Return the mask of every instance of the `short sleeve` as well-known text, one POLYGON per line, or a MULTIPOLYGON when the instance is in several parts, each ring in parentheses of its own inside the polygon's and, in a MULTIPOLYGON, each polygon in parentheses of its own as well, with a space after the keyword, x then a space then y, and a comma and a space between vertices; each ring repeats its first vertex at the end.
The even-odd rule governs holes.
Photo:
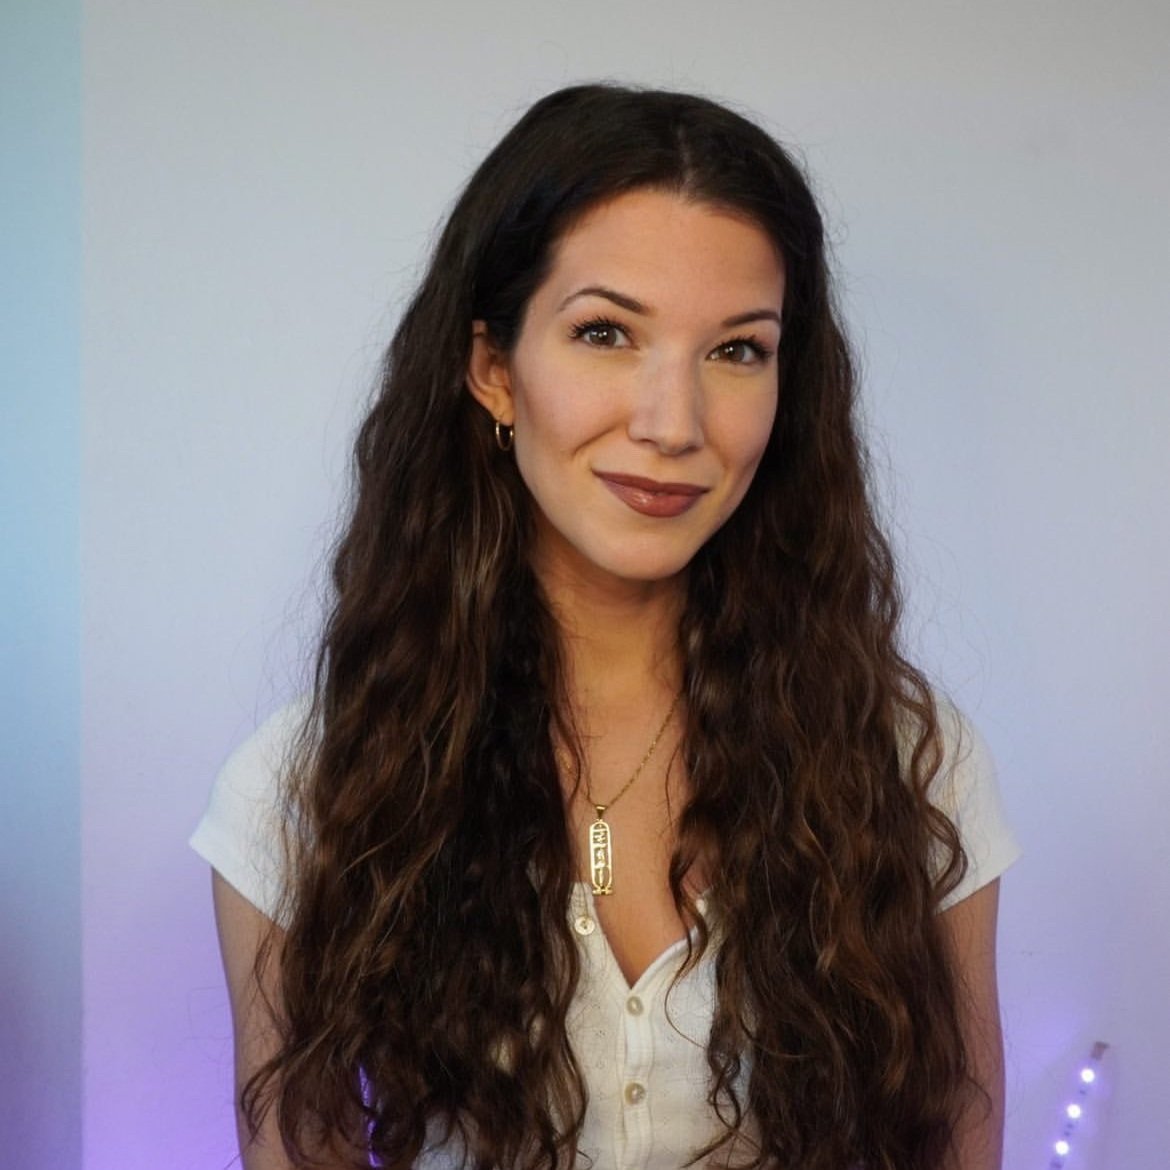
POLYGON ((967 856, 967 870, 959 884, 944 899, 940 908, 945 909, 961 901, 998 877, 1020 857, 1021 849, 1005 817, 993 759, 985 741, 976 728, 951 704, 940 699, 938 707, 943 746, 943 763, 930 789, 931 802, 949 817, 955 825, 967 856))
POLYGON ((252 736, 233 752, 214 782, 206 811, 190 839, 190 846, 251 904, 275 921, 284 885, 284 852, 282 830, 281 778, 308 713, 308 699, 300 699, 278 710, 252 736))

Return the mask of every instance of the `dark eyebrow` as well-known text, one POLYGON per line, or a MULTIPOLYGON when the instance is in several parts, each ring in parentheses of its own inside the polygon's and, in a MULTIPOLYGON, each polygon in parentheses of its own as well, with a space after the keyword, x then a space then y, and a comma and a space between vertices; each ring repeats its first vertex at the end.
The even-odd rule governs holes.
MULTIPOLYGON (((605 286, 597 285, 590 285, 577 290, 564 299, 558 307, 558 312, 563 311, 570 303, 579 298, 593 296, 605 299, 631 312, 644 316, 652 315, 650 308, 636 299, 605 286)), ((781 315, 772 309, 761 308, 734 315, 721 322, 721 328, 730 328, 761 320, 770 320, 781 326, 781 315)))
POLYGON ((562 301, 557 311, 560 312, 576 299, 587 296, 594 296, 606 299, 631 312, 642 315, 650 315, 650 311, 642 302, 604 286, 596 285, 590 285, 575 291, 562 301))
POLYGON ((775 322, 778 327, 782 327, 781 317, 776 311, 769 309, 758 309, 735 315, 722 321, 722 326, 729 328, 761 320, 769 320, 775 322))

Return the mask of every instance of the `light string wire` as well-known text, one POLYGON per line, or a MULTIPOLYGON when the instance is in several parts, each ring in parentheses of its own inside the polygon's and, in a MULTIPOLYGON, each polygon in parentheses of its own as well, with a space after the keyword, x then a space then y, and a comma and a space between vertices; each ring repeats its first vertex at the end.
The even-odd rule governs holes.
POLYGON ((1079 1070, 1077 1091, 1074 1099, 1067 1104, 1064 1111, 1064 1119, 1059 1137, 1053 1142, 1052 1155, 1047 1170, 1063 1170, 1073 1150, 1072 1138, 1085 1113, 1086 1104, 1090 1091, 1099 1079, 1101 1061, 1108 1047, 1108 1043, 1097 1041, 1093 1045, 1088 1059, 1079 1070))

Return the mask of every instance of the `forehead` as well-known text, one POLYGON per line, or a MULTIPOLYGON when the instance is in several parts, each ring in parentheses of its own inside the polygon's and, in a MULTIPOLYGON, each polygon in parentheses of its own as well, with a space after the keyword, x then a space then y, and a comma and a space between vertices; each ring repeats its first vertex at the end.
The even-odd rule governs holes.
POLYGON ((773 240, 755 221, 736 211, 673 192, 639 190, 622 195, 593 207, 563 233, 553 248, 549 272, 539 293, 549 298, 571 294, 577 287, 599 284, 629 294, 655 308, 698 296, 717 313, 727 308, 726 300, 734 301, 725 316, 748 307, 781 307, 784 291, 784 262, 773 240), (738 303, 746 298, 751 306, 738 303))

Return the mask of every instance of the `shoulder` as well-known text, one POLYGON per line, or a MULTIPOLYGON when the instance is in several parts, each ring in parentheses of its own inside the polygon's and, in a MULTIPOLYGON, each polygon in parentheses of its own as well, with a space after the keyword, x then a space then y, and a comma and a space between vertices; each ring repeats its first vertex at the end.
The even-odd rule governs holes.
POLYGON ((284 887, 284 833, 285 807, 283 782, 303 733, 311 705, 305 696, 277 710, 246 740, 234 750, 214 780, 206 811, 190 840, 191 847, 254 906, 270 917, 275 917, 284 887))
POLYGON ((956 826, 967 857, 967 870, 962 880, 943 902, 944 909, 963 900, 1001 875, 1020 855, 1019 845, 1006 819, 995 764, 989 747, 977 728, 951 701, 935 694, 942 751, 941 764, 928 792, 932 804, 946 815, 956 826))

